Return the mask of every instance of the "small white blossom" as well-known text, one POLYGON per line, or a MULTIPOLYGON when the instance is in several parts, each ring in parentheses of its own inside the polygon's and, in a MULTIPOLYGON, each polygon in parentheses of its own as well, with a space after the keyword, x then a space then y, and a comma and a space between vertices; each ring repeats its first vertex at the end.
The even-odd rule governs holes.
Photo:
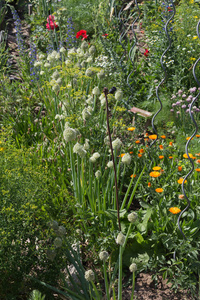
POLYGON ((60 54, 58 53, 56 53, 55 58, 56 60, 60 59, 60 54))
POLYGON ((123 164, 128 165, 130 165, 131 161, 131 157, 129 153, 126 153, 122 158, 122 160, 123 164))
POLYGON ((84 148, 84 146, 83 146, 77 142, 74 146, 73 149, 73 153, 74 153, 78 154, 82 159, 86 154, 87 153, 86 150, 84 148))
POLYGON ((63 136, 66 142, 69 142, 76 139, 77 135, 77 131, 76 130, 71 128, 68 126, 67 125, 63 133, 63 136))
POLYGON ((103 79, 105 76, 104 70, 101 70, 98 74, 97 72, 97 76, 99 79, 103 79))
POLYGON ((114 150, 117 149, 115 150, 119 150, 122 144, 121 140, 118 138, 116 139, 112 142, 112 146, 114 150))
POLYGON ((92 96, 89 96, 89 97, 86 101, 87 104, 92 105, 94 101, 92 96))
POLYGON ((55 84, 52 88, 54 92, 58 92, 60 88, 58 84, 55 84))
POLYGON ((35 61, 34 63, 34 67, 41 66, 42 64, 43 63, 39 61, 35 61))
POLYGON ((101 155, 97 152, 96 152, 94 153, 93 154, 93 158, 94 156, 97 160, 100 156, 101 155))
POLYGON ((90 54, 94 54, 96 51, 96 49, 94 45, 89 48, 89 52, 90 54))
POLYGON ((115 94, 115 99, 119 101, 123 99, 123 92, 120 90, 118 90, 115 94))
POLYGON ((85 150, 89 150, 89 146, 90 148, 89 143, 89 139, 86 139, 85 141, 84 148, 85 150))
POLYGON ((92 94, 96 95, 100 95, 100 91, 98 87, 96 87, 92 90, 92 94))
POLYGON ((137 220, 138 216, 135 212, 133 212, 128 215, 128 219, 130 223, 133 223, 137 220))
POLYGON ((117 237, 116 239, 116 243, 122 246, 123 246, 123 245, 125 241, 125 236, 120 232, 117 237))
POLYGON ((85 278, 88 282, 93 281, 94 281, 95 277, 94 272, 91 270, 87 270, 85 273, 85 278))
POLYGON ((40 71, 40 75, 44 75, 46 73, 44 71, 40 71))
POLYGON ((63 47, 60 48, 60 53, 65 53, 66 51, 67 50, 63 47))
POLYGON ((113 161, 109 161, 107 164, 108 169, 109 168, 113 168, 113 161))
POLYGON ((134 263, 132 263, 129 267, 130 272, 132 272, 132 273, 137 271, 137 265, 134 263))
POLYGON ((92 57, 88 57, 86 61, 88 63, 92 63, 93 59, 92 57))
POLYGON ((39 60, 41 60, 45 58, 45 55, 44 54, 40 54, 39 56, 39 60))
POLYGON ((86 76, 91 77, 95 74, 95 72, 89 68, 88 68, 85 73, 86 76))
POLYGON ((86 41, 82 41, 84 42, 81 44, 81 49, 86 50, 88 47, 88 43, 86 41))
POLYGON ((108 259, 109 255, 107 251, 101 251, 99 254, 99 256, 100 260, 105 261, 108 259))
POLYGON ((51 66, 47 61, 44 65, 44 67, 49 68, 51 66))
POLYGON ((95 176, 97 179, 101 177, 101 172, 102 171, 98 170, 95 172, 95 176))
POLYGON ((83 120, 84 120, 88 119, 91 115, 91 114, 88 110, 87 108, 84 108, 82 112, 82 114, 83 120))
POLYGON ((59 78, 60 75, 58 71, 56 70, 51 76, 51 78, 55 80, 59 78))

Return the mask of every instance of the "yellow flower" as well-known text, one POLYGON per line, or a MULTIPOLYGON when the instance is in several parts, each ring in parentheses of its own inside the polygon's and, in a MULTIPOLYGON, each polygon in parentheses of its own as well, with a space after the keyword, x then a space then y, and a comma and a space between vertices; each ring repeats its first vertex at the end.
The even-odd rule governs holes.
MULTIPOLYGON (((185 178, 180 178, 177 182, 180 184, 182 184, 184 179, 185 178)), ((186 181, 185 179, 184 184, 187 183, 187 179, 186 181)))
POLYGON ((196 59, 197 58, 191 57, 190 60, 195 61, 196 59))
POLYGON ((162 193, 163 191, 163 189, 161 188, 157 188, 155 191, 158 193, 162 193))
POLYGON ((156 178, 160 176, 162 174, 160 172, 154 171, 149 174, 152 178, 153 177, 156 178))
POLYGON ((190 153, 188 153, 188 154, 187 156, 187 153, 184 154, 183 155, 184 158, 188 158, 188 156, 189 154, 190 159, 191 158, 193 158, 193 155, 190 153))
POLYGON ((198 38, 198 36, 194 36, 193 39, 194 40, 198 38))
POLYGON ((134 131, 135 129, 135 127, 130 127, 126 130, 130 131, 134 131))
POLYGON ((4 151, 4 148, 2 147, 1 146, 0 151, 4 151))
POLYGON ((194 18, 198 19, 198 16, 194 16, 194 18))
POLYGON ((158 171, 162 168, 158 166, 154 166, 156 167, 153 167, 154 172, 155 171, 158 171))
POLYGON ((182 211, 177 207, 172 207, 168 210, 173 214, 177 214, 182 211))

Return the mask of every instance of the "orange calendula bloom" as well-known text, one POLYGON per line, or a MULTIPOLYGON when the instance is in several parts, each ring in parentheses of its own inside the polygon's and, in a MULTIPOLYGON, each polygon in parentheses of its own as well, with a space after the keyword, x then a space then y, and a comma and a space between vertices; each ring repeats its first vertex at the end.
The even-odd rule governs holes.
POLYGON ((131 154, 133 154, 133 151, 130 151, 132 152, 128 152, 131 154))
POLYGON ((157 135, 153 134, 155 135, 149 135, 149 137, 150 139, 155 140, 157 139, 157 135))
POLYGON ((162 151, 164 147, 163 146, 163 145, 159 145, 159 147, 162 151))
POLYGON ((200 168, 198 168, 194 170, 198 171, 196 172, 200 172, 200 168))
POLYGON ((119 155, 119 157, 123 157, 125 154, 126 153, 121 153, 123 154, 119 155))
POLYGON ((200 134, 198 134, 195 136, 199 138, 200 136, 200 134))
POLYGON ((145 152, 144 149, 140 149, 139 151, 140 153, 144 153, 145 152))
POLYGON ((162 169, 160 168, 162 167, 156 166, 152 168, 154 171, 158 171, 162 169))
POLYGON ((130 131, 134 131, 135 129, 135 127, 130 127, 126 130, 130 131))
POLYGON ((168 210, 173 214, 177 214, 181 212, 181 210, 177 207, 172 207, 168 210))
POLYGON ((161 135, 161 138, 165 139, 167 137, 165 135, 161 135))
POLYGON ((200 159, 196 160, 196 163, 199 164, 200 164, 200 159))
POLYGON ((181 194, 177 197, 181 200, 182 200, 186 197, 182 194, 181 194))
MULTIPOLYGON (((177 182, 180 184, 182 184, 184 179, 185 178, 180 178, 177 182)), ((187 180, 185 180, 184 183, 187 183, 187 180)))
POLYGON ((159 159, 163 159, 164 157, 165 156, 161 155, 160 154, 159 159))
POLYGON ((139 158, 142 157, 142 154, 138 153, 138 156, 139 158))
POLYGON ((189 154, 190 159, 191 158, 193 158, 193 155, 190 153, 188 153, 188 154, 187 156, 187 153, 184 154, 183 155, 184 158, 188 158, 188 156, 189 154))
POLYGON ((182 171, 182 166, 178 166, 178 171, 182 171))
POLYGON ((134 176, 134 178, 138 175, 134 174, 133 176, 133 174, 129 177, 133 178, 134 176))
POLYGON ((157 188, 155 191, 158 193, 162 193, 163 191, 163 189, 161 188, 157 188))
POLYGON ((169 156, 169 159, 173 159, 173 156, 169 156))
POLYGON ((172 146, 173 144, 173 142, 169 142, 169 146, 172 146))
POLYGON ((149 181, 148 183, 148 187, 151 187, 151 183, 149 181))
POLYGON ((160 172, 154 171, 149 174, 149 175, 154 178, 156 178, 160 176, 162 174, 160 172))
MULTIPOLYGON (((187 137, 186 140, 189 140, 190 138, 191 137, 187 137)), ((192 137, 192 139, 193 139, 193 138, 192 137)))
POLYGON ((141 142, 138 140, 136 140, 135 143, 138 144, 141 142))

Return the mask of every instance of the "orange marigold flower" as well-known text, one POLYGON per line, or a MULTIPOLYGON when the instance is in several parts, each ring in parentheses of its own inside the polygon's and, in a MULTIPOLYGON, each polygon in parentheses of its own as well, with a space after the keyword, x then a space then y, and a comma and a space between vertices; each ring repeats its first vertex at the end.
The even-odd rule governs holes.
POLYGON ((157 139, 157 135, 153 134, 155 135, 149 135, 149 137, 150 139, 155 140, 157 139))
POLYGON ((160 172, 154 171, 149 174, 150 176, 155 178, 160 176, 162 174, 160 172))
POLYGON ((133 151, 130 151, 132 152, 128 152, 131 154, 133 154, 133 151))
MULTIPOLYGON (((180 184, 182 184, 184 179, 185 178, 180 178, 177 182, 180 184)), ((185 180, 184 183, 187 183, 187 180, 185 180)))
POLYGON ((136 140, 135 143, 138 144, 141 142, 138 140, 136 140))
POLYGON ((178 166, 178 171, 182 171, 182 166, 178 166))
POLYGON ((193 155, 190 153, 188 153, 188 154, 187 156, 187 153, 184 154, 183 155, 184 158, 188 158, 188 156, 189 154, 190 159, 191 158, 193 158, 193 155))
POLYGON ((129 177, 133 178, 134 176, 134 178, 138 175, 135 174, 133 174, 129 177))
POLYGON ((173 159, 173 156, 169 156, 169 159, 173 159))
POLYGON ((195 136, 199 138, 200 136, 200 134, 198 134, 195 136))
POLYGON ((123 157, 125 154, 126 153, 121 153, 123 154, 119 155, 119 157, 123 157))
POLYGON ((163 189, 162 188, 158 188, 154 190, 158 193, 162 193, 163 191, 163 189))
POLYGON ((172 146, 173 144, 173 142, 169 142, 169 146, 172 146))
POLYGON ((177 214, 182 211, 177 207, 172 207, 168 210, 173 214, 177 214))
POLYGON ((196 163, 199 164, 200 164, 200 159, 196 160, 196 163))
POLYGON ((142 157, 142 154, 138 153, 138 156, 139 158, 142 157))
POLYGON ((144 153, 144 149, 140 149, 139 151, 140 153, 144 153))
MULTIPOLYGON (((190 138, 191 137, 187 137, 186 140, 189 140, 190 138)), ((192 137, 192 139, 193 139, 193 138, 192 137)))
POLYGON ((156 166, 152 168, 154 171, 158 171, 162 169, 160 168, 162 167, 156 166))
POLYGON ((160 154, 159 159, 163 159, 164 157, 165 156, 161 155, 160 154))
POLYGON ((149 181, 148 183, 148 187, 151 187, 151 183, 149 181))
POLYGON ((161 138, 165 139, 167 137, 165 135, 161 135, 161 138))
POLYGON ((200 168, 198 168, 194 170, 198 171, 196 172, 200 172, 200 168))
POLYGON ((163 146, 163 145, 159 145, 159 147, 162 151, 164 147, 163 146))
POLYGON ((177 197, 181 200, 182 200, 186 197, 182 194, 181 194, 177 197))
POLYGON ((126 129, 129 131, 134 131, 135 129, 135 127, 130 127, 126 129))

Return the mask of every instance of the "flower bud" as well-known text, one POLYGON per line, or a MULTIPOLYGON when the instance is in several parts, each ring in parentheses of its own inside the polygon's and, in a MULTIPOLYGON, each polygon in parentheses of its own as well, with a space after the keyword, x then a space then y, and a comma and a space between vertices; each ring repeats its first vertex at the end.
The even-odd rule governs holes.
POLYGON ((130 272, 132 272, 132 273, 137 271, 137 265, 134 263, 132 263, 129 267, 130 272))
POLYGON ((125 236, 120 232, 117 237, 116 239, 116 243, 122 246, 123 246, 123 245, 125 241, 125 236))

